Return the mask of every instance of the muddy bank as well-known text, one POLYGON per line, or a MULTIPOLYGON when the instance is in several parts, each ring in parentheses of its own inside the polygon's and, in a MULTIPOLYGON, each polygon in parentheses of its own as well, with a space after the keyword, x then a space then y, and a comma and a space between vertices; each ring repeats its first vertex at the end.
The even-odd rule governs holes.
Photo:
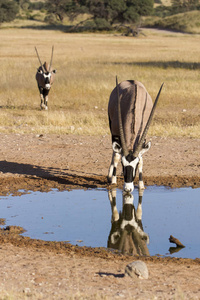
MULTIPOLYGON (((33 191, 48 192, 53 189, 58 189, 59 191, 75 189, 100 188, 104 188, 108 189, 113 186, 107 184, 107 176, 84 176, 84 177, 72 175, 67 176, 63 177, 52 176, 48 178, 32 177, 23 176, 17 177, 13 176, 4 178, 0 178, 0 195, 4 196, 9 194, 18 195, 25 193, 29 191, 33 191)), ((186 187, 190 187, 195 188, 200 187, 200 181, 198 176, 193 176, 189 177, 185 176, 175 177, 167 176, 163 177, 157 176, 151 176, 149 177, 145 177, 144 182, 146 186, 158 185, 159 186, 167 186, 173 188, 186 187)), ((123 179, 121 175, 118 180, 118 187, 121 188, 123 187, 123 179)), ((136 178, 135 183, 137 187, 138 178, 136 178)))
MULTIPOLYGON (((0 193, 4 195, 8 193, 16 193, 18 189, 30 190, 47 191, 53 188, 57 188, 60 190, 76 188, 107 188, 107 175, 112 153, 110 136, 102 136, 98 137, 65 135, 66 136, 52 135, 27 135, 9 134, 11 135, 0 134, 1 141, 0 148, 0 193)), ((173 187, 182 187, 189 186, 194 188, 200 186, 200 166, 199 162, 200 142, 198 139, 163 138, 151 137, 152 146, 148 153, 144 155, 144 167, 143 169, 145 185, 163 185, 173 187)), ((121 167, 119 164, 118 173, 118 186, 122 188, 123 182, 121 174, 121 167)), ((137 177, 135 182, 137 185, 137 177)))
POLYGON ((126 255, 122 254, 116 250, 110 250, 106 248, 97 247, 97 248, 75 246, 67 242, 43 241, 44 240, 30 239, 29 237, 25 237, 20 235, 24 231, 22 227, 16 226, 8 226, 0 230, 0 244, 5 244, 9 243, 17 247, 25 247, 39 249, 44 251, 48 251, 53 252, 57 254, 65 254, 71 256, 75 255, 80 257, 84 256, 92 257, 96 257, 106 259, 129 261, 130 257, 134 260, 140 259, 144 261, 155 262, 159 263, 160 261, 164 261, 165 263, 170 262, 174 262, 178 264, 195 264, 200 265, 200 258, 192 259, 156 256, 151 256, 142 257, 126 255))

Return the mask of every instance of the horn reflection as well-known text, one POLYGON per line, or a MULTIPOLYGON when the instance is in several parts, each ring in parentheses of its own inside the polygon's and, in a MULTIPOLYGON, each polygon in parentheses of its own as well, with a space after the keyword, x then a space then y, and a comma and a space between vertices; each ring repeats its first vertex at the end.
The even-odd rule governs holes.
POLYGON ((138 205, 136 210, 133 203, 134 199, 133 195, 129 193, 123 195, 123 203, 122 212, 118 212, 116 204, 116 189, 112 189, 108 191, 108 196, 110 201, 112 214, 111 221, 112 226, 111 227, 110 233, 108 238, 107 247, 110 248, 119 250, 122 254, 135 255, 145 256, 149 256, 149 251, 147 245, 149 242, 149 238, 148 234, 144 232, 142 224, 142 203, 143 191, 139 191, 139 198, 138 205))

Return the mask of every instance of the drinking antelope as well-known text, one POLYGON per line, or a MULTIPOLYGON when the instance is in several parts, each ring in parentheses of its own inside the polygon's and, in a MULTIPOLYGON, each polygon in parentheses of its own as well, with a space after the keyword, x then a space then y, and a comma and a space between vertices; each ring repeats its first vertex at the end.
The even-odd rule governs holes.
POLYGON ((108 112, 110 129, 112 137, 112 143, 113 153, 108 175, 108 181, 113 184, 116 184, 116 169, 121 156, 122 167, 123 165, 124 185, 124 191, 128 192, 132 192, 134 188, 133 182, 135 178, 137 167, 139 171, 139 189, 144 189, 144 185, 142 177, 142 172, 143 162, 142 155, 150 149, 151 142, 146 143, 145 139, 158 101, 163 85, 163 83, 161 86, 153 106, 151 98, 143 84, 138 81, 132 80, 123 81, 119 85, 116 77, 116 86, 111 93, 108 106, 108 112))

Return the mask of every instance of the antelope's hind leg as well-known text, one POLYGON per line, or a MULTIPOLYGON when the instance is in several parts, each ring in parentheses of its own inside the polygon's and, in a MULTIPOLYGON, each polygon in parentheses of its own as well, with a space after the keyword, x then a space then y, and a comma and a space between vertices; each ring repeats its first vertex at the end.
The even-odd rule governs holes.
POLYGON ((114 184, 118 183, 117 182, 117 177, 116 175, 118 163, 119 163, 121 156, 120 154, 114 151, 113 151, 111 163, 109 168, 108 177, 108 182, 114 184))

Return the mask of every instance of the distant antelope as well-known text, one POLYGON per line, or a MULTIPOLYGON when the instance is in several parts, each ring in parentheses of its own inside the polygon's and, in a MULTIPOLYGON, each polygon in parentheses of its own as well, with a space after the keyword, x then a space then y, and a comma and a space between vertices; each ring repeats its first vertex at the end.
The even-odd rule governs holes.
POLYGON ((119 85, 116 77, 116 86, 111 93, 108 106, 108 112, 110 129, 112 137, 112 141, 113 153, 108 175, 108 181, 114 185, 116 182, 116 169, 121 156, 122 156, 121 160, 123 168, 124 182, 124 191, 128 192, 132 192, 134 188, 133 182, 135 178, 137 167, 139 171, 139 189, 144 189, 144 185, 142 177, 142 172, 143 162, 142 155, 150 149, 151 142, 146 143, 145 139, 159 98, 163 83, 161 86, 153 106, 152 101, 150 96, 142 83, 132 80, 123 81, 119 85))
POLYGON ((41 109, 43 109, 47 110, 48 108, 48 96, 51 86, 53 83, 56 70, 52 70, 52 66, 53 54, 54 47, 52 47, 52 53, 51 57, 50 64, 49 64, 45 62, 42 65, 36 46, 35 48, 36 52, 40 65, 40 66, 37 70, 36 76, 36 80, 38 85, 39 93, 40 91, 41 103, 41 109))

